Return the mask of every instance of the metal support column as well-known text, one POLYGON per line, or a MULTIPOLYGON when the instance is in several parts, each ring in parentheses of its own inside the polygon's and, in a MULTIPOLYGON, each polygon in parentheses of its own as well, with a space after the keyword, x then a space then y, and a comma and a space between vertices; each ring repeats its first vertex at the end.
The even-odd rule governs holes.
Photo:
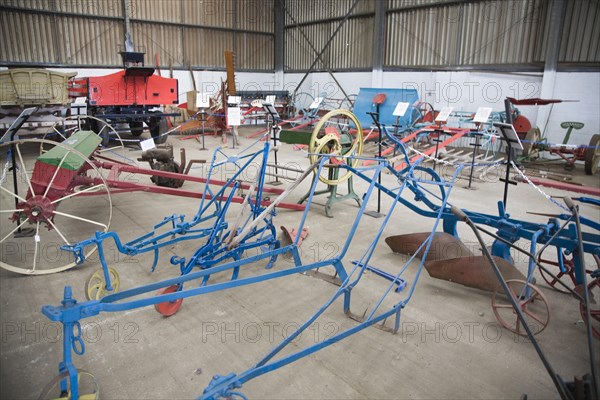
MULTIPOLYGON (((542 98, 553 98, 556 76, 556 71, 561 42, 561 39, 564 26, 564 19, 566 4, 565 0, 553 0, 551 4, 552 6, 549 25, 553 28, 549 30, 544 71, 540 96, 542 98)), ((552 108, 552 107, 538 107, 536 122, 544 136, 552 108)), ((551 143, 557 141, 549 137, 551 143)))
POLYGON ((276 86, 283 90, 284 84, 284 54, 285 32, 285 0, 276 0, 274 7, 274 66, 276 86))
POLYGON ((385 52, 386 16, 386 0, 376 0, 375 7, 374 29, 373 40, 373 48, 372 61, 373 65, 372 70, 372 87, 379 88, 383 87, 383 68, 385 52))

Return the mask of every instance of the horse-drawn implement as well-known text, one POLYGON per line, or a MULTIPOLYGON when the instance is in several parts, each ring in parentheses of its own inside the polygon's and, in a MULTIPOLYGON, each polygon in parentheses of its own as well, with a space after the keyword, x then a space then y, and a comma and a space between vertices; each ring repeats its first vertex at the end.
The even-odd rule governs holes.
MULTIPOLYGON (((552 217, 546 225, 511 219, 500 202, 498 216, 462 210, 449 202, 451 190, 461 165, 450 180, 443 180, 434 170, 410 162, 406 155, 407 167, 400 173, 384 160, 378 160, 370 166, 362 166, 363 159, 339 153, 344 150, 340 143, 350 124, 342 124, 331 116, 316 135, 321 154, 313 154, 315 161, 297 182, 307 177, 314 169, 316 177, 327 176, 326 168, 340 169, 341 177, 348 173, 366 182, 368 187, 340 252, 325 260, 303 263, 298 248, 299 234, 290 245, 269 247, 262 252, 244 258, 233 257, 220 264, 211 264, 197 271, 184 271, 187 265, 196 266, 197 254, 188 259, 177 257, 172 261, 183 268, 180 276, 80 303, 73 299, 70 286, 66 287, 61 306, 43 306, 43 313, 50 319, 63 325, 63 359, 59 366, 59 375, 48 388, 75 398, 82 396, 78 377, 89 375, 78 370, 73 361, 73 352, 81 356, 85 349, 81 335, 80 320, 106 312, 114 312, 161 304, 174 308, 182 299, 279 278, 332 265, 340 279, 341 285, 324 305, 252 367, 243 373, 215 377, 202 394, 205 399, 244 397, 237 390, 246 382, 314 353, 370 326, 382 326, 395 333, 398 329, 401 313, 412 297, 423 268, 428 269, 433 277, 437 260, 429 258, 433 251, 443 249, 442 237, 448 235, 452 245, 458 244, 457 223, 465 220, 483 230, 488 226, 496 229, 491 253, 484 249, 484 257, 461 253, 456 256, 461 260, 451 274, 455 278, 463 272, 460 264, 476 270, 492 269, 498 284, 494 285, 490 278, 479 271, 471 274, 484 281, 472 286, 482 288, 486 286, 495 291, 493 306, 497 315, 506 310, 515 312, 517 316, 510 320, 499 318, 503 325, 519 334, 528 334, 537 347, 533 334, 541 331, 548 324, 544 316, 532 311, 534 305, 546 305, 533 283, 533 273, 537 266, 553 277, 552 271, 539 264, 537 246, 557 247, 561 258, 566 251, 573 255, 577 283, 582 287, 581 305, 589 323, 595 316, 590 308, 589 291, 596 280, 588 285, 585 270, 585 254, 598 255, 600 241, 597 234, 582 231, 581 221, 588 229, 599 230, 597 224, 579 218, 575 206, 568 202, 570 215, 552 217), (371 311, 362 315, 351 312, 351 292, 359 285, 389 221, 401 212, 410 210, 430 219, 430 232, 386 240, 393 249, 411 253, 411 257, 397 269, 371 311), (327 339, 275 359, 296 338, 338 301, 342 303, 343 312, 359 323, 327 339), (374 190, 379 190, 393 200, 378 224, 372 241, 355 240, 358 227, 363 223, 363 214, 374 190), (388 295, 403 277, 409 266, 417 257, 421 258, 416 273, 402 299, 386 309, 383 305, 388 295), (511 264, 510 247, 520 238, 531 242, 527 274, 522 274, 511 264), (288 268, 278 268, 240 275, 238 271, 248 264, 260 261, 270 264, 280 255, 290 252, 294 265, 288 268), (362 257, 350 268, 346 267, 349 246, 361 247, 362 257), (379 183, 378 178, 385 169, 397 178, 398 187, 391 188, 379 183), (231 279, 208 282, 208 277, 230 272, 231 279), (507 274, 523 275, 521 281, 507 281, 507 274), (391 328, 385 325, 387 318, 395 318, 391 328), (189 287, 186 283, 196 281, 201 285, 189 287), (442 227, 445 235, 438 233, 438 227, 442 227), (531 328, 532 321, 541 325, 531 328)), ((243 246, 268 221, 275 205, 281 204, 289 194, 288 189, 270 205, 246 220, 245 224, 222 235, 220 245, 210 249, 224 249, 225 254, 243 246)), ((304 228, 319 179, 313 179, 306 206, 298 226, 298 233, 304 228)), ((546 366, 562 398, 571 398, 572 392, 556 374, 546 366)), ((407 154, 399 140, 390 136, 403 154, 407 154)), ((97 396, 97 390, 87 394, 97 396)), ((545 365, 548 361, 540 354, 545 365)), ((590 388, 596 391, 593 381, 590 388)))
MULTIPOLYGON (((12 223, 2 222, 0 240, 1 252, 0 267, 22 274, 47 274, 65 270, 77 265, 74 258, 59 250, 61 246, 74 244, 92 236, 97 230, 108 231, 112 215, 112 194, 139 191, 180 196, 208 200, 215 196, 223 196, 223 192, 213 193, 216 189, 189 190, 182 188, 183 182, 193 182, 206 185, 207 177, 189 175, 191 165, 204 161, 192 160, 186 163, 185 152, 181 153, 181 163, 174 162, 171 148, 154 149, 142 155, 141 160, 149 161, 152 168, 142 168, 129 162, 123 161, 124 157, 118 149, 98 147, 103 140, 92 131, 77 131, 61 144, 45 139, 26 139, 3 143, 0 147, 0 154, 3 171, 0 187, 2 200, 0 213, 5 218, 10 218, 12 223), (141 175, 151 177, 156 185, 142 183, 141 175)), ((231 189, 234 182, 237 190, 247 190, 251 187, 248 183, 220 180, 211 175, 209 184, 231 189)), ((245 198, 237 194, 230 194, 231 203, 244 203, 245 198)), ((282 190, 265 186, 262 190, 267 193, 280 194, 282 190)), ((284 203, 280 207, 301 210, 304 206, 284 203)), ((267 199, 261 198, 262 205, 270 204, 267 199)))

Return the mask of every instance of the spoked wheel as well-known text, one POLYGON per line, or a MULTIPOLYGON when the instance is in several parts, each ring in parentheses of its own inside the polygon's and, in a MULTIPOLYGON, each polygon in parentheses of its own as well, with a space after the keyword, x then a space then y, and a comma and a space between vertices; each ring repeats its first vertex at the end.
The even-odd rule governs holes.
MULTIPOLYGON (((51 380, 42 391, 38 399, 40 400, 55 399, 72 399, 71 383, 67 371, 60 374, 51 380)), ((99 385, 94 375, 87 371, 83 370, 77 370, 77 383, 79 398, 81 400, 97 400, 100 396, 99 385)))
POLYGON ((567 259, 562 253, 558 256, 561 257, 565 270, 564 272, 560 270, 560 266, 559 262, 543 259, 539 256, 537 261, 541 264, 556 266, 557 267, 555 275, 557 277, 553 277, 540 268, 540 274, 546 283, 556 291, 567 294, 571 293, 561 285, 559 281, 571 288, 574 288, 576 284, 576 280, 573 259, 567 259))
MULTIPOLYGON (((322 157, 329 157, 329 164, 338 165, 348 165, 352 167, 356 167, 360 160, 356 158, 348 159, 349 156, 361 156, 363 148, 363 133, 360 123, 354 114, 346 110, 334 110, 327 113, 318 123, 315 127, 312 134, 309 145, 310 159, 312 165, 322 157)), ((328 175, 320 175, 319 180, 324 183, 330 185, 337 185, 344 182, 350 178, 351 172, 340 168, 337 178, 330 179, 328 175)))
MULTIPOLYGON (((158 303, 155 306, 156 311, 163 315, 163 316, 168 317, 173 315, 177 313, 182 305, 183 299, 176 299, 178 300, 158 303)), ((179 291, 179 285, 175 284, 163 289, 158 292, 158 295, 168 294, 169 293, 173 293, 179 291)))
MULTIPOLYGON (((34 139, 10 142, 0 146, 0 161, 3 171, 0 182, 0 267, 17 273, 33 275, 54 273, 68 269, 76 265, 71 254, 60 249, 62 245, 70 245, 90 237, 97 231, 107 231, 112 217, 112 204, 108 186, 100 171, 85 155, 69 146, 47 140, 34 139), (50 150, 40 157, 39 150, 42 145, 50 150), (13 175, 13 160, 15 167, 13 175)), ((85 256, 90 256, 96 249, 91 249, 85 256)))
MULTIPOLYGON (((550 309, 546 298, 543 294, 536 286, 522 280, 507 280, 506 282, 510 291, 517 301, 520 309, 524 316, 526 321, 534 335, 538 334, 546 328, 550 319, 550 309)), ((498 288, 493 294, 492 299, 492 308, 497 319, 503 327, 517 334, 526 336, 527 334, 522 324, 502 288, 498 288)))
POLYGON ((87 300, 99 300, 109 294, 112 294, 118 292, 120 287, 120 280, 118 272, 113 267, 108 267, 108 271, 111 283, 112 291, 108 291, 106 288, 106 282, 103 269, 99 269, 93 272, 88 278, 85 284, 85 293, 87 300))
MULTIPOLYGON (((600 340, 600 278, 596 278, 588 284, 588 289, 590 305, 590 312, 592 332, 595 338, 600 340)), ((586 308, 583 302, 580 305, 580 311, 582 318, 586 324, 591 323, 587 319, 586 308)))
POLYGON ((531 160, 535 160, 535 159, 539 158, 540 148, 541 133, 539 129, 535 128, 529 130, 527 134, 523 143, 523 156, 531 160))
MULTIPOLYGON (((116 130, 104 120, 88 115, 76 115, 67 117, 53 125, 51 131, 44 136, 43 139, 61 141, 65 140, 80 130, 93 130, 102 140, 100 147, 97 151, 100 153, 112 153, 125 158, 124 142, 116 130)), ((46 147, 42 147, 41 153, 47 151, 46 147)))
POLYGON ((430 103, 426 102, 419 102, 417 108, 418 114, 415 123, 430 123, 434 122, 436 115, 435 111, 433 107, 430 103))
POLYGON ((591 139, 589 144, 585 151, 584 158, 584 165, 585 173, 589 175, 593 175, 598 171, 598 167, 600 162, 600 134, 595 134, 591 139))

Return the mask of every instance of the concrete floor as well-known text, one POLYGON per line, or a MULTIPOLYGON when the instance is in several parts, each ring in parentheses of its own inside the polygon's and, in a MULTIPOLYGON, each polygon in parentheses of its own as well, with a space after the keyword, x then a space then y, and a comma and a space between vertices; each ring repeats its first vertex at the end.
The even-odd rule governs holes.
MULTIPOLYGON (((240 391, 252 399, 443 399, 470 398, 483 399, 518 398, 525 394, 532 398, 558 398, 552 382, 528 340, 501 328, 493 315, 489 293, 430 278, 424 270, 408 306, 403 310, 399 333, 395 335, 371 327, 312 355, 246 383, 240 391)), ((167 319, 149 307, 124 312, 106 313, 81 321, 87 352, 74 358, 77 366, 93 373, 100 384, 101 399, 136 399, 194 398, 200 395, 214 374, 243 373, 328 300, 338 287, 314 277, 297 274, 280 279, 187 299, 178 313, 167 319)), ((65 285, 72 285, 75 297, 83 302, 85 281, 100 265, 93 256, 86 264, 55 275, 29 277, 0 270, 0 318, 2 327, 0 367, 0 399, 34 399, 55 374, 62 355, 61 327, 45 318, 39 311, 44 304, 59 305, 65 285)), ((537 279, 552 308, 550 326, 537 337, 556 371, 567 380, 590 371, 585 332, 577 301, 551 289, 537 275, 537 279)), ((175 213, 193 216, 199 200, 140 192, 112 195, 113 209, 111 228, 126 240, 142 235, 165 216, 175 213)), ((340 252, 359 207, 352 200, 333 205, 333 220, 324 216, 324 196, 315 199, 307 223, 311 232, 302 246, 303 263, 326 259, 340 252)), ((171 255, 190 256, 199 243, 189 242, 162 249, 157 270, 149 274, 152 254, 126 258, 111 247, 107 250, 108 263, 119 271, 123 290, 179 275, 169 261, 171 255)), ((504 186, 495 177, 475 184, 477 190, 466 190, 464 179, 455 184, 449 201, 462 208, 494 214, 504 186)), ((357 324, 345 316, 339 300, 282 354, 289 354, 357 324)), ((554 213, 562 211, 525 183, 509 189, 508 211, 516 218, 545 222, 548 218, 526 214, 530 211, 554 213)), ((359 314, 371 310, 389 283, 368 272, 352 292, 352 312, 359 314)), ((433 223, 400 205, 389 222, 382 236, 430 230, 433 223)), ((365 251, 382 220, 364 215, 344 262, 346 268, 365 251)), ((405 256, 392 253, 382 239, 370 263, 393 274, 407 261, 405 256)), ((306 155, 289 145, 280 146, 279 162, 307 168, 306 155)), ((200 151, 196 140, 180 140, 176 135, 168 140, 175 148, 185 147, 189 158, 208 158, 212 151, 200 151)), ((296 226, 302 213, 279 208, 274 225, 296 226)), ((264 272, 264 262, 243 267, 242 277, 264 272)), ((473 234, 463 224, 459 227, 463 241, 477 249, 473 234)), ((382 307, 388 307, 409 295, 407 290, 389 295, 382 307)), ((410 286, 414 281, 418 264, 414 261, 403 276, 410 286)), ((581 205, 583 215, 600 221, 598 208, 581 205)), ((286 200, 295 203, 306 191, 307 181, 286 200)), ((583 177, 581 165, 574 175, 598 186, 597 177, 583 177)), ((280 271, 293 265, 281 257, 273 268, 280 271)), ((220 138, 206 137, 207 148, 220 146, 220 138)), ((360 196, 365 191, 366 183, 355 180, 355 190, 360 196)), ((391 175, 383 175, 385 185, 397 186, 391 175)), ((520 256, 515 264, 525 272, 526 259, 520 256)), ((564 191, 541 188, 550 195, 565 195, 564 191)), ((199 190, 199 185, 186 182, 184 189, 199 190)), ((125 150, 130 158, 137 158, 139 151, 125 150)), ((242 147, 251 144, 253 139, 241 138, 242 147)), ((389 208, 390 199, 383 197, 383 210, 389 208)), ((228 275, 214 276, 215 281, 227 281, 228 275)), ((377 207, 373 197, 367 209, 377 207)), ((244 129, 242 137, 253 131, 244 129)), ((147 181, 145 177, 127 177, 147 181)))

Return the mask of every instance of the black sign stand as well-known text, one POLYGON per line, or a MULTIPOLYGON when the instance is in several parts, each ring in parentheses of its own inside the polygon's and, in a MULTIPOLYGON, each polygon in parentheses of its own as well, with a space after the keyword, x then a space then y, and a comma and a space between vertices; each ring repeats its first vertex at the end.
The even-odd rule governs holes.
POLYGON ((518 183, 510 180, 510 171, 512 164, 512 160, 514 157, 514 149, 523 149, 522 144, 514 128, 511 124, 503 123, 493 123, 494 126, 501 135, 506 144, 507 157, 505 178, 500 178, 500 181, 504 182, 504 193, 503 198, 504 208, 506 211, 507 202, 508 188, 508 184, 515 185, 518 183))
POLYGON ((207 148, 205 146, 205 125, 207 118, 208 113, 207 113, 205 109, 202 109, 199 113, 201 122, 202 124, 202 131, 201 135, 202 139, 201 144, 202 142, 202 148, 199 150, 207 150, 207 148))
POLYGON ((480 125, 481 124, 477 123, 477 130, 475 133, 475 143, 472 143, 469 145, 473 147, 472 158, 471 166, 469 176, 468 186, 465 188, 473 190, 478 189, 472 185, 473 176, 474 172, 475 160, 479 152, 479 148, 481 147, 480 141, 481 135, 480 129, 480 125))
MULTIPOLYGON (((378 158, 381 159, 382 157, 382 126, 379 121, 379 104, 376 104, 376 112, 367 112, 373 120, 378 130, 378 158)), ((380 187, 381 183, 381 172, 378 176, 378 183, 379 185, 377 189, 378 196, 377 197, 377 211, 369 211, 365 212, 365 214, 375 218, 379 218, 384 216, 385 214, 381 213, 381 191, 380 187)))
MULTIPOLYGON (((14 142, 15 135, 21 127, 27 120, 38 108, 36 107, 24 109, 21 113, 5 133, 0 139, 0 143, 5 141, 7 136, 12 143, 10 144, 11 152, 12 173, 13 181, 13 186, 15 197, 15 208, 19 209, 18 205, 19 201, 18 197, 18 183, 16 161, 16 150, 14 142)), ((24 228, 18 227, 16 232, 14 235, 15 238, 24 237, 30 237, 35 234, 35 230, 32 228, 24 228)))
POLYGON ((272 104, 268 103, 263 103, 263 107, 269 116, 267 123, 268 129, 271 133, 273 144, 275 171, 275 180, 268 183, 275 186, 283 184, 283 182, 279 181, 278 168, 278 160, 277 155, 278 151, 277 144, 277 131, 279 128, 276 122, 280 118, 278 113, 272 104))

